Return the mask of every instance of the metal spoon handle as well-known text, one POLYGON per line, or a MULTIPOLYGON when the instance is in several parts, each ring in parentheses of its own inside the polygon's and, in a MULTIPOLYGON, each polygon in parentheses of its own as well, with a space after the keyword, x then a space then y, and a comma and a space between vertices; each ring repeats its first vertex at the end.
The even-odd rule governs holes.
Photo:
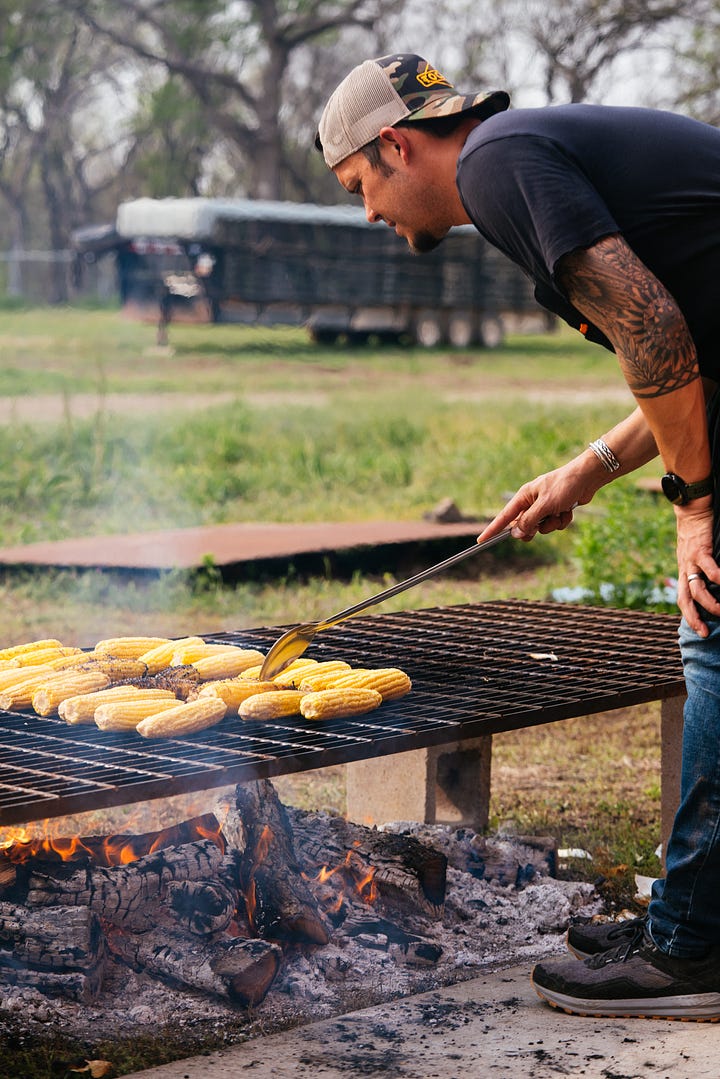
POLYGON ((463 560, 473 555, 489 548, 509 537, 511 533, 511 526, 487 540, 460 551, 437 564, 433 565, 373 596, 349 607, 332 616, 317 623, 317 631, 332 627, 343 620, 372 606, 376 605, 430 578, 443 572, 463 560))

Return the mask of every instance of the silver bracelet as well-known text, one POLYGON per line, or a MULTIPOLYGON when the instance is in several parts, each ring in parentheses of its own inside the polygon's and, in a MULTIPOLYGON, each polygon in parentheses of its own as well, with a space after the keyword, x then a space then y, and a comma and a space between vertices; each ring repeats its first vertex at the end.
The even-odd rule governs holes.
POLYGON ((605 442, 600 438, 588 444, 591 450, 600 461, 607 472, 611 473, 619 470, 621 466, 619 461, 605 442))

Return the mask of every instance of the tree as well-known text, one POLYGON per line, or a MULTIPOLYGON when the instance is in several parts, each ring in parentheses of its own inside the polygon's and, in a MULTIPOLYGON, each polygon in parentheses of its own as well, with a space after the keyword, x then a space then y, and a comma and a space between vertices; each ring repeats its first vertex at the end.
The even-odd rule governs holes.
MULTIPOLYGON (((183 80, 194 98, 204 123, 239 150, 245 171, 244 190, 255 197, 280 198, 289 195, 287 146, 292 146, 292 110, 284 96, 290 63, 295 53, 348 27, 372 28, 384 12, 399 8, 404 0, 241 0, 235 4, 222 0, 127 0, 121 5, 103 0, 62 0, 94 33, 114 42, 148 64, 160 64, 173 76, 183 80)), ((324 80, 314 88, 321 96, 325 88, 324 80)))

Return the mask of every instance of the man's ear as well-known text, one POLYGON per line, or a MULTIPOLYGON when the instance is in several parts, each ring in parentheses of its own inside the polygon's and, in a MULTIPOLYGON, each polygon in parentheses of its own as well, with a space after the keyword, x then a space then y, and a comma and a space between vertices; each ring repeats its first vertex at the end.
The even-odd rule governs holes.
POLYGON ((393 152, 398 153, 403 161, 407 161, 411 147, 411 142, 405 129, 386 126, 379 133, 379 138, 390 146, 393 152))

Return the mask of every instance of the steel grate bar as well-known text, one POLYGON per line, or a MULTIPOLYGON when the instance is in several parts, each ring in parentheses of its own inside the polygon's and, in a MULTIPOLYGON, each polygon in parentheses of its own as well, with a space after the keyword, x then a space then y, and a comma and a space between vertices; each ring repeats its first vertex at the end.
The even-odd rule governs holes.
MULTIPOLYGON (((683 694, 684 688, 677 639, 678 620, 675 616, 551 604, 506 601, 397 612, 353 619, 317 636, 307 654, 317 659, 344 659, 355 666, 402 666, 413 679, 413 693, 367 714, 314 725, 300 718, 247 723, 235 718, 181 740, 147 741, 132 731, 105 734, 90 726, 68 726, 60 720, 16 712, 0 712, 0 826, 190 791, 206 790, 254 778, 308 770, 607 710, 683 694)), ((207 635, 206 640, 268 650, 284 626, 207 635)))

